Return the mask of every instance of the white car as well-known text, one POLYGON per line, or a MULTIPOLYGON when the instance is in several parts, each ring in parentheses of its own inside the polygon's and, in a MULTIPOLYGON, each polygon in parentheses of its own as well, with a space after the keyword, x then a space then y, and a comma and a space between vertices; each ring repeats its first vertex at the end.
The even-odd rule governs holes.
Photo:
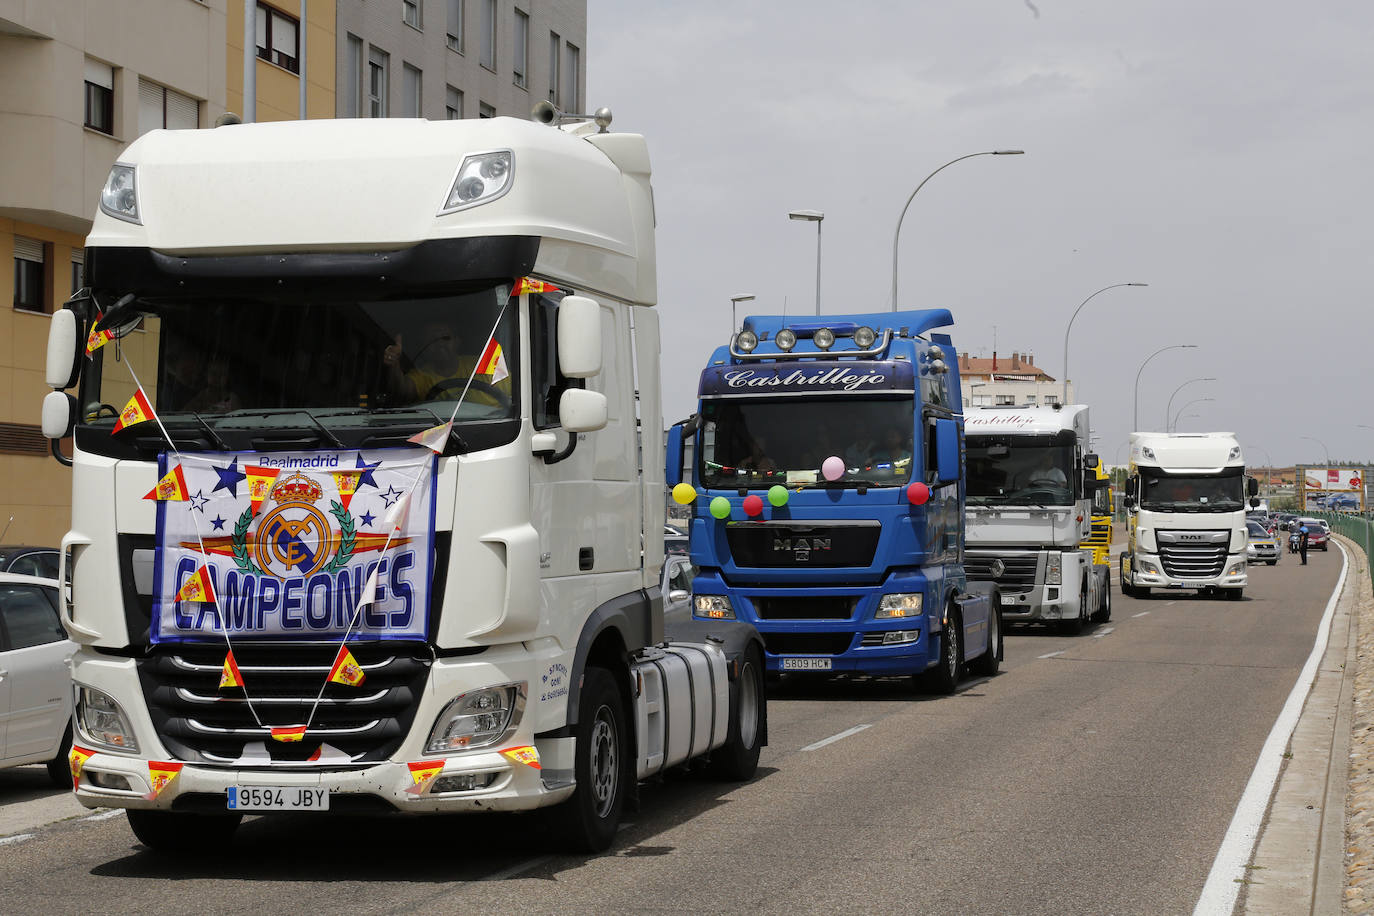
POLYGON ((0 575, 0 768, 44 762, 53 781, 61 786, 71 783, 67 757, 70 749, 73 694, 69 664, 76 648, 61 626, 57 610, 57 580, 5 573, 0 575))

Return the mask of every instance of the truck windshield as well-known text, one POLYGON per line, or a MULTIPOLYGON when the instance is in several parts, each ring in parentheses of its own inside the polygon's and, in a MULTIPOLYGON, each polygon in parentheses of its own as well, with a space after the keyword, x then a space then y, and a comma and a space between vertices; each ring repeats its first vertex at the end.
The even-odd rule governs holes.
POLYGON ((113 414, 134 394, 135 373, 158 416, 170 427, 207 423, 216 429, 370 425, 449 417, 471 375, 473 380, 458 412, 458 421, 487 421, 518 417, 517 307, 502 308, 509 300, 509 284, 461 293, 380 300, 325 298, 289 302, 204 296, 148 299, 137 303, 145 316, 139 329, 97 351, 82 394, 87 425, 114 425, 113 414), (494 346, 487 346, 495 327, 494 346))
POLYGON ((698 466, 701 481, 705 487, 770 486, 840 486, 862 484, 870 486, 903 486, 913 481, 913 399, 908 395, 883 397, 839 397, 712 401, 703 402, 702 446, 698 466), (821 467, 829 457, 838 457, 844 467, 839 477, 828 481, 821 467))
POLYGON ((1072 484, 1074 452, 1071 444, 1054 444, 1051 436, 970 436, 967 440, 967 503, 973 505, 1071 505, 1075 499, 1072 484))
POLYGON ((1226 476, 1170 475, 1153 474, 1141 469, 1141 508, 1146 510, 1203 513, 1236 511, 1244 508, 1244 478, 1239 472, 1226 476))

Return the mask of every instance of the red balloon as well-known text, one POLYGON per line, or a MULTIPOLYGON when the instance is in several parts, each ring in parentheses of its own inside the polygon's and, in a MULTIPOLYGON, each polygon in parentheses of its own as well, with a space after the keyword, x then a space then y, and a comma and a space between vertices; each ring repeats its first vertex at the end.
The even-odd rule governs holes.
POLYGON ((763 508, 763 500, 757 495, 748 495, 743 501, 742 508, 748 516, 754 516, 761 515, 763 508))
POLYGON ((913 482, 906 489, 906 494, 909 502, 913 505, 919 506, 924 504, 929 500, 931 493, 930 488, 923 483, 917 482, 913 482))

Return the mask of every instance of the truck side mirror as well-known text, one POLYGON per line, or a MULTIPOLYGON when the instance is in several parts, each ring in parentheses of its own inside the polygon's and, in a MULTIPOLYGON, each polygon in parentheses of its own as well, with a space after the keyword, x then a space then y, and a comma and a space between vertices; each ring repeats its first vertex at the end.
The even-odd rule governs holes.
POLYGON ((1257 497, 1259 490, 1257 478, 1248 478, 1247 483, 1247 495, 1251 497, 1257 497))
POLYGON ((59 440, 71 435, 74 428, 77 414, 76 399, 62 391, 55 390, 48 393, 42 402, 41 419, 41 429, 44 436, 52 440, 59 440))
POLYGON ((936 419, 935 424, 936 465, 935 472, 936 482, 942 485, 957 482, 961 473, 958 428, 956 422, 950 419, 936 419))
POLYGON ((1252 497, 1249 501, 1249 504, 1252 509, 1257 509, 1260 504, 1260 499, 1252 497))
POLYGON ((682 481, 683 445, 683 424, 675 424, 669 429, 665 455, 665 479, 667 487, 671 489, 682 481))
POLYGON ((1125 495, 1122 499, 1122 504, 1125 509, 1133 511, 1136 506, 1136 501, 1132 495, 1125 495))
POLYGON ((565 431, 573 434, 599 430, 605 427, 608 421, 608 406, 606 396, 602 393, 580 388, 571 388, 563 391, 559 401, 559 416, 560 424, 565 431))
POLYGON ((1094 470, 1091 468, 1083 470, 1083 479, 1082 490, 1085 497, 1090 497, 1097 491, 1099 482, 1094 470))
POLYGON ((558 358, 560 373, 569 378, 590 378, 600 373, 602 368, 601 314, 599 304, 591 298, 579 296, 567 296, 558 304, 557 333, 558 358))
POLYGON ((1099 456, 1092 453, 1084 455, 1083 463, 1084 467, 1090 469, 1096 469, 1099 465, 1099 456))
POLYGON ((58 391, 73 387, 78 379, 82 354, 77 329, 77 317, 75 311, 65 308, 55 311, 51 318, 47 346, 45 379, 50 388, 58 391))

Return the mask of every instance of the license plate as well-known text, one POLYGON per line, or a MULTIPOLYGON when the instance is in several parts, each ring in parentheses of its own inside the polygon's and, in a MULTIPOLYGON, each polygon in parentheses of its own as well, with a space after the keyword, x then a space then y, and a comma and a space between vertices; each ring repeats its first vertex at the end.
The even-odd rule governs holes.
POLYGON ((243 811, 288 811, 329 810, 329 793, 326 789, 310 787, 242 786, 232 786, 227 789, 227 809, 243 811))
POLYGON ((832 660, 828 658, 782 658, 782 670, 832 670, 832 660))
POLYGON ((1012 595, 1000 595, 1001 605, 1015 605, 1017 601, 1016 597, 1012 595))

